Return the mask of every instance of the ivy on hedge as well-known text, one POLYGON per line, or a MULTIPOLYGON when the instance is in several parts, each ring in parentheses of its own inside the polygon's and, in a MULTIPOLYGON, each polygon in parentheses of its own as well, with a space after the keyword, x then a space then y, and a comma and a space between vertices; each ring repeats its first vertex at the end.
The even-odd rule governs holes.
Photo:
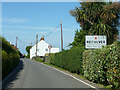
POLYGON ((61 52, 53 54, 50 54, 49 60, 50 58, 50 64, 52 64, 65 69, 72 72, 80 74, 87 78, 89 80, 94 82, 103 84, 104 85, 109 85, 111 88, 116 89, 120 89, 120 42, 115 42, 114 44, 105 46, 101 49, 99 49, 85 50, 84 47, 75 47, 69 50, 65 50, 61 52))
POLYGON ((83 54, 83 66, 84 76, 88 79, 94 82, 101 83, 105 85, 109 85, 112 87, 110 88, 120 89, 120 42, 115 42, 114 44, 110 45, 107 46, 102 48, 103 49, 91 50, 85 50, 83 54))

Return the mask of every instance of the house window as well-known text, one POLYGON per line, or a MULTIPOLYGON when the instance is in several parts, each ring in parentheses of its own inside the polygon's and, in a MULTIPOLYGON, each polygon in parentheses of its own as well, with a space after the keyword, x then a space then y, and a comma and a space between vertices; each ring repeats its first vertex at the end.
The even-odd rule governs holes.
POLYGON ((47 52, 48 50, 46 47, 45 51, 47 52))
POLYGON ((39 51, 39 49, 36 50, 39 51))

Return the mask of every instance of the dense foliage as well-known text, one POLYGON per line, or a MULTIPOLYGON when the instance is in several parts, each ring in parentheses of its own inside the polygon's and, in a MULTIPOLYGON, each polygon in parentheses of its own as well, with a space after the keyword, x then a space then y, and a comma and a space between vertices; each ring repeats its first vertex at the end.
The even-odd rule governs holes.
POLYGON ((26 48, 27 54, 26 58, 30 58, 30 48, 33 46, 27 46, 26 48))
MULTIPOLYGON (((80 34, 84 31, 86 32, 87 30, 87 34, 90 35, 106 35, 107 37, 107 44, 112 44, 115 40, 116 42, 116 40, 118 36, 118 28, 116 27, 119 27, 120 11, 120 4, 119 2, 115 2, 111 3, 112 2, 107 3, 103 2, 82 2, 80 7, 76 7, 76 9, 75 10, 71 10, 70 13, 71 15, 75 17, 77 22, 80 23, 80 27, 81 27, 83 31, 78 34, 81 35, 82 36, 77 37, 77 41, 76 39, 76 35, 74 41, 69 45, 76 46, 76 42, 78 44, 77 45, 81 44, 82 43, 83 45, 83 42, 77 42, 81 40, 81 38, 84 39, 83 35, 80 34)), ((77 35, 78 33, 77 31, 76 33, 77 35)))
POLYGON ((49 60, 50 64, 51 64, 55 65, 54 60, 55 62, 54 58, 55 60, 55 53, 50 53, 49 60))
POLYGON ((80 30, 82 29, 78 30, 78 28, 75 32, 75 34, 74 41, 68 45, 73 47, 77 46, 82 47, 80 46, 85 46, 85 35, 87 35, 87 31, 85 30, 80 30))
POLYGON ((76 7, 76 9, 70 11, 70 13, 76 20, 80 25, 81 29, 79 31, 78 28, 75 32, 75 33, 74 41, 68 45, 73 47, 69 50, 64 50, 61 52, 53 54, 50 54, 49 60, 50 58, 50 63, 57 66, 65 69, 82 75, 85 77, 89 80, 94 82, 99 83, 106 85, 109 85, 111 88, 116 89, 120 89, 120 42, 115 42, 117 39, 118 35, 118 31, 120 15, 120 3, 118 2, 111 2, 105 3, 107 2, 80 2, 81 6, 80 7, 76 7), (101 48, 103 49, 91 50, 85 50, 84 52, 85 40, 85 35, 106 35, 107 37, 107 42, 108 46, 101 48))
POLYGON ((83 71, 82 66, 82 54, 84 50, 84 47, 76 47, 74 48, 73 48, 69 50, 65 50, 61 52, 53 54, 50 55, 50 63, 62 68, 63 68, 71 72, 78 73, 79 74, 83 74, 83 73, 82 69, 83 71))
POLYGON ((43 58, 35 58, 35 61, 42 62, 43 62, 43 58))
POLYGON ((103 49, 91 50, 85 50, 83 54, 83 66, 84 76, 90 80, 91 81, 98 82, 96 83, 101 83, 105 85, 109 85, 113 88, 118 89, 120 89, 120 42, 115 42, 114 44, 101 48, 103 49))
POLYGON ((3 79, 15 68, 18 64, 20 59, 19 52, 12 47, 8 41, 1 37, 0 37, 2 41, 2 75, 3 79))

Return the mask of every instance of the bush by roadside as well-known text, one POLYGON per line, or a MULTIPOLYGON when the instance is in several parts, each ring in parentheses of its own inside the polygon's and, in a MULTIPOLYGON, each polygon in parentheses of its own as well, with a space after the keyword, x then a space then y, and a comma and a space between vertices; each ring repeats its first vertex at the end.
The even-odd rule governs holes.
POLYGON ((120 89, 120 42, 115 42, 114 44, 110 45, 107 46, 102 48, 103 49, 91 50, 85 50, 83 54, 83 65, 84 77, 85 77, 91 81, 98 83, 105 84, 103 85, 108 85, 112 88, 116 89, 120 89))
POLYGON ((82 54, 85 49, 83 48, 85 47, 76 47, 74 48, 73 48, 69 50, 64 50, 61 52, 53 54, 50 54, 50 63, 57 66, 67 70, 71 72, 73 72, 79 74, 83 74, 82 63, 82 54))
POLYGON ((13 48, 7 40, 4 39, 6 38, 0 37, 2 41, 2 76, 3 80, 14 68, 18 65, 20 59, 19 52, 13 48))
POLYGON ((51 53, 49 57, 49 63, 55 65, 54 61, 55 55, 55 53, 51 53))
POLYGON ((69 50, 65 50, 61 52, 53 54, 50 54, 49 58, 50 62, 50 64, 54 65, 67 70, 71 72, 72 72, 83 75, 84 77, 93 82, 102 84, 110 88, 111 87, 113 89, 120 89, 120 42, 117 42, 117 41, 111 45, 106 45, 108 46, 101 48, 103 49, 86 50, 82 47, 75 47, 69 50))
POLYGON ((42 62, 43 62, 43 58, 36 58, 35 61, 42 62))

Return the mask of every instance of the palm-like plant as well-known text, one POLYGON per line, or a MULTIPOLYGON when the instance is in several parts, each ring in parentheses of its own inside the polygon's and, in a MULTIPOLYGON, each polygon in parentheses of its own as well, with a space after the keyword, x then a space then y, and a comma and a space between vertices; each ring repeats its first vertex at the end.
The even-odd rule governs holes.
POLYGON ((87 30, 89 33, 87 34, 96 35, 106 35, 108 40, 107 39, 108 43, 109 44, 113 43, 113 41, 117 40, 113 37, 116 35, 118 35, 118 31, 116 27, 117 26, 118 26, 120 10, 120 3, 109 3, 107 4, 103 2, 85 2, 83 3, 82 1, 81 6, 82 7, 77 8, 77 6, 75 10, 71 10, 70 13, 70 14, 76 18, 76 21, 80 23, 83 30, 87 30))

